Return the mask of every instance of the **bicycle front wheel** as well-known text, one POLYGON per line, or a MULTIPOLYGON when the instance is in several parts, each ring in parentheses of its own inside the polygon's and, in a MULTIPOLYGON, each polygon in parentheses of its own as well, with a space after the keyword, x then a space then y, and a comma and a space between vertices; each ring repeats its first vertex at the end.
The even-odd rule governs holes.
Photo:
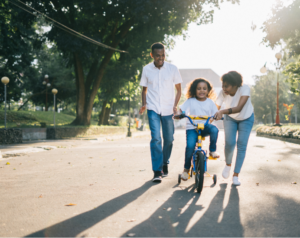
POLYGON ((205 160, 205 156, 203 152, 202 151, 198 151, 196 154, 196 169, 195 182, 198 194, 199 193, 201 193, 203 188, 204 178, 204 172, 205 160))

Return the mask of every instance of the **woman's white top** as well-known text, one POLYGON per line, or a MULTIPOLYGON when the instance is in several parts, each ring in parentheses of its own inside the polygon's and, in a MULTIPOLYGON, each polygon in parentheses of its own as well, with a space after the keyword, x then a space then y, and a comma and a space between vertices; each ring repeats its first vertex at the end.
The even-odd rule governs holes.
POLYGON ((242 110, 238 113, 229 114, 230 117, 236 120, 244 120, 249 118, 253 113, 253 108, 250 97, 250 87, 246 85, 243 85, 237 89, 237 91, 234 96, 226 95, 223 90, 220 92, 217 98, 216 103, 218 106, 222 106, 223 101, 225 104, 225 109, 233 108, 234 107, 238 106, 239 101, 242 96, 249 96, 248 100, 247 101, 242 110))
MULTIPOLYGON (((181 111, 184 111, 186 115, 201 116, 214 116, 215 114, 218 110, 215 104, 212 100, 208 98, 204 101, 200 101, 195 98, 188 98, 180 107, 181 111)), ((194 129, 194 127, 186 117, 186 130, 194 129)), ((205 120, 194 120, 194 124, 201 123, 205 123, 205 120)))

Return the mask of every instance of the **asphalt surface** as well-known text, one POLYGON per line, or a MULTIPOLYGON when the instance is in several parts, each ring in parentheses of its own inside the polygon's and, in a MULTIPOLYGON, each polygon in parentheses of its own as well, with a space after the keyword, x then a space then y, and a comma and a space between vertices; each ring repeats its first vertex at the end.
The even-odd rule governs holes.
MULTIPOLYGON (((149 142, 150 138, 149 131, 133 138, 96 139, 88 140, 61 140, 30 143, 0 148, 4 158, 0 159, 0 237, 24 237, 29 236, 46 237, 117 237, 124 236, 147 237, 191 237, 196 236, 233 237, 250 236, 261 237, 300 236, 300 162, 300 145, 258 137, 251 133, 246 159, 240 175, 242 185, 238 187, 232 186, 231 179, 225 180, 220 176, 224 165, 224 134, 220 130, 218 147, 221 157, 218 161, 208 161, 208 174, 218 174, 218 182, 214 187, 212 177, 206 176, 202 195, 197 194, 193 188, 194 178, 178 185, 177 180, 178 174, 182 172, 185 146, 185 131, 177 129, 169 169, 169 176, 163 179, 161 184, 151 183, 152 176, 149 142)), ((205 141, 205 148, 209 143, 205 141)))

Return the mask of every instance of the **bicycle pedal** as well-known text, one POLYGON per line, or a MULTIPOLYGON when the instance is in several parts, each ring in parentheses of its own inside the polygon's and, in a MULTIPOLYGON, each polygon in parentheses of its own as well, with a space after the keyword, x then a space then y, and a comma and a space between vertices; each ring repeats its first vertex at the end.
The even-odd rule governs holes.
POLYGON ((215 158, 211 156, 210 155, 208 159, 211 160, 217 160, 219 158, 215 158))

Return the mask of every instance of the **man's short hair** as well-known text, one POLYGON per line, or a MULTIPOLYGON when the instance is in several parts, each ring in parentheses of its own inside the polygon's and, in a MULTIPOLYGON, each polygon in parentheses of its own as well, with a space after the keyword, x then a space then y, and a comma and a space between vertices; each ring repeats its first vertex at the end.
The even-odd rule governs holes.
POLYGON ((151 48, 152 52, 156 49, 164 49, 165 48, 163 44, 158 42, 153 44, 152 44, 151 48))

